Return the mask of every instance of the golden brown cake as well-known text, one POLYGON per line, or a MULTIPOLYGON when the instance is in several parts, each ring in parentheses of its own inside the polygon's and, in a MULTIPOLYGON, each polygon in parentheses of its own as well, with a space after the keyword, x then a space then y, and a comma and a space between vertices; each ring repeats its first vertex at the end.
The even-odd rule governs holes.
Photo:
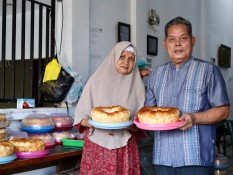
POLYGON ((0 157, 5 157, 13 155, 14 151, 14 147, 11 143, 7 142, 0 142, 0 157))
POLYGON ((7 138, 6 128, 5 130, 5 128, 1 128, 0 131, 0 141, 7 138))
POLYGON ((62 142, 62 139, 65 138, 71 138, 71 135, 69 131, 56 131, 52 133, 53 137, 54 138, 56 143, 58 143, 62 142))
POLYGON ((180 114, 179 109, 170 107, 152 107, 144 106, 138 111, 137 115, 140 123, 149 124, 169 124, 177 122, 179 120, 179 116, 180 114))
POLYGON ((0 121, 6 121, 6 114, 2 113, 0 113, 0 121))
POLYGON ((130 117, 130 112, 129 110, 118 105, 116 106, 112 106, 106 107, 108 106, 103 107, 103 106, 93 108, 92 112, 91 113, 92 120, 98 122, 113 123, 124 122, 129 121, 130 117))
POLYGON ((57 117, 54 113, 51 117, 53 121, 56 126, 71 125, 72 127, 73 123, 73 119, 72 117, 65 114, 64 115, 58 114, 57 117))
POLYGON ((14 146, 14 152, 32 152, 41 151, 45 150, 45 145, 43 140, 38 138, 36 139, 17 138, 15 138, 10 141, 10 144, 11 142, 14 146))
POLYGON ((47 126, 53 126, 54 124, 52 120, 52 119, 47 116, 38 116, 40 117, 36 116, 34 117, 32 116, 24 118, 22 122, 23 126, 42 126, 40 127, 47 126))
POLYGON ((28 136, 29 139, 42 139, 46 145, 46 143, 54 142, 54 139, 51 133, 29 133, 28 136))
MULTIPOLYGON (((4 139, 6 139, 8 135, 6 134, 8 133, 0 133, 0 141, 4 139)), ((5 141, 6 140, 4 140, 4 141, 5 141)))
POLYGON ((5 133, 6 133, 6 129, 4 128, 0 128, 0 134, 5 133))

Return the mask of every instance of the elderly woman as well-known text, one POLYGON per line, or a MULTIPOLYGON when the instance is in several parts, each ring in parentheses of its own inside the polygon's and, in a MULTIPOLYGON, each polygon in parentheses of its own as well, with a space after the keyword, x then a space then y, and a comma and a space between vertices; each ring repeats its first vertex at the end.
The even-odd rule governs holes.
POLYGON ((138 68, 136 65, 136 48, 131 42, 124 41, 115 45, 115 46, 107 56, 103 62, 93 75, 89 79, 84 89, 75 111, 75 123, 79 131, 81 132, 85 129, 87 129, 83 151, 80 170, 81 174, 89 175, 117 175, 121 174, 128 175, 139 175, 140 171, 139 156, 137 144, 138 129, 133 125, 125 129, 108 130, 95 128, 91 126, 88 122, 92 109, 97 106, 112 106, 119 105, 128 109, 131 113, 131 117, 134 117, 138 110, 143 106, 145 98, 145 88, 140 76, 138 68))

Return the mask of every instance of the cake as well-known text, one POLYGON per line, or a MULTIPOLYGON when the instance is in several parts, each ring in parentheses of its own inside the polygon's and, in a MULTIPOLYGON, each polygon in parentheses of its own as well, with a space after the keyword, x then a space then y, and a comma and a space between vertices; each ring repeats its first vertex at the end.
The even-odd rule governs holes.
POLYGON ((54 123, 56 127, 69 126, 73 126, 73 118, 67 114, 65 113, 55 113, 50 115, 52 120, 53 120, 54 123))
POLYGON ((54 126, 54 124, 52 120, 49 116, 41 114, 37 114, 33 115, 30 115, 24 118, 22 122, 22 125, 25 126, 29 126, 34 127, 38 126, 42 127, 47 126, 54 126))
POLYGON ((53 137, 55 140, 55 142, 59 144, 62 143, 62 139, 65 138, 71 138, 71 133, 68 131, 56 131, 52 133, 53 137))
POLYGON ((5 157, 13 155, 14 151, 14 145, 8 142, 0 142, 0 157, 5 157))
POLYGON ((19 138, 15 138, 11 140, 10 139, 10 143, 14 145, 14 152, 34 152, 41 151, 45 150, 45 144, 43 140, 38 138, 36 139, 19 138))
POLYGON ((101 106, 93 108, 92 113, 91 111, 91 116, 92 120, 97 122, 112 123, 126 122, 129 121, 130 117, 130 112, 129 110, 118 105, 116 106, 101 106))
POLYGON ((180 113, 178 108, 168 107, 154 107, 144 106, 138 111, 137 115, 140 123, 149 124, 169 124, 177 122, 179 119, 180 113))

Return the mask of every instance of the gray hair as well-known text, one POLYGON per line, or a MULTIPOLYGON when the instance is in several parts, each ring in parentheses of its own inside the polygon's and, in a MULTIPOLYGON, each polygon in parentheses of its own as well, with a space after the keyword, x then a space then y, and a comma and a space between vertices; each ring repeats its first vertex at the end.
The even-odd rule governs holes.
POLYGON ((165 38, 167 38, 168 34, 168 28, 173 25, 182 24, 186 25, 188 30, 188 34, 192 37, 192 24, 186 19, 182 17, 178 16, 179 17, 176 17, 168 22, 165 27, 165 38))

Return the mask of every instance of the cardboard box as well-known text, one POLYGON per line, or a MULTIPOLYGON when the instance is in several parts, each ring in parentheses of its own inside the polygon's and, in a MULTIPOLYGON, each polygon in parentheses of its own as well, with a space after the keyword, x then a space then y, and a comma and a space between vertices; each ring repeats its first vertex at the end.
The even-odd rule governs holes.
POLYGON ((24 108, 34 108, 35 106, 35 99, 30 99, 32 98, 28 99, 30 98, 24 98, 20 99, 17 99, 17 108, 21 109, 24 108))

